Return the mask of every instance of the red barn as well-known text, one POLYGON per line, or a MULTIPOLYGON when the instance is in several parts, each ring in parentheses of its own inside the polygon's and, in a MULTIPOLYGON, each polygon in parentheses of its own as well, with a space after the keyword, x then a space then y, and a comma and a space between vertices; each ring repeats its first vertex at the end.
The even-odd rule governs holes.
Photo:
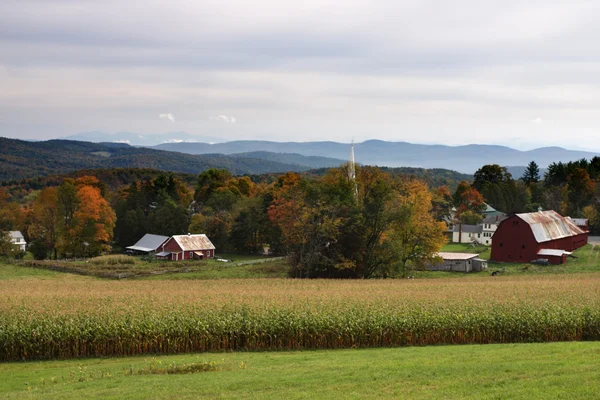
POLYGON ((176 261, 181 260, 195 259, 214 258, 215 247, 205 234, 190 234, 186 235, 176 235, 171 237, 158 248, 156 250, 156 258, 176 261))
POLYGON ((566 260, 566 254, 586 244, 588 240, 588 233, 577 226, 571 218, 562 216, 554 211, 539 211, 532 213, 515 214, 501 222, 493 236, 491 260, 502 262, 530 262, 537 259, 546 259, 552 264, 563 264, 566 260))

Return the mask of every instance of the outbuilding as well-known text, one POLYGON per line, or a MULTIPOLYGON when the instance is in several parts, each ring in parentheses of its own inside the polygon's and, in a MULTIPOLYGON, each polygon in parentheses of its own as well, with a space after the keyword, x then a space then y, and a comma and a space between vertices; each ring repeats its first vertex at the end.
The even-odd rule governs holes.
POLYGON ((442 261, 436 263, 432 263, 426 266, 426 269, 432 271, 448 271, 463 272, 480 271, 487 268, 487 261, 478 258, 479 254, 469 253, 439 252, 436 257, 442 261))
POLYGON ((588 238, 588 233, 577 226, 571 218, 562 216, 554 211, 550 210, 531 213, 515 214, 502 221, 494 234, 494 239, 492 245, 491 260, 501 262, 518 262, 525 263, 544 258, 554 263, 561 259, 561 263, 566 261, 566 254, 587 244, 588 238), (548 252, 548 250, 558 250, 563 252, 559 256, 557 252, 548 252))
POLYGON ((175 235, 170 238, 158 248, 156 250, 156 258, 175 261, 182 260, 197 259, 214 258, 215 247, 205 234, 190 234, 186 235, 175 235))

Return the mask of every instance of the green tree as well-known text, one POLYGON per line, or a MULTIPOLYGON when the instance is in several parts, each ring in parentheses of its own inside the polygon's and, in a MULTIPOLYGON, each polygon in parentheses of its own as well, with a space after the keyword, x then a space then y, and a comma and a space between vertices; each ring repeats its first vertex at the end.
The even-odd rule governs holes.
POLYGON ((35 239, 28 245, 28 249, 36 260, 43 260, 47 258, 48 256, 48 250, 45 243, 41 240, 39 239, 35 239))
POLYGON ((539 170, 539 168, 535 161, 531 161, 528 165, 521 179, 523 180, 523 181, 526 185, 530 185, 532 183, 538 183, 540 179, 539 170))
POLYGON ((497 164, 489 164, 484 166, 475 172, 472 187, 478 191, 481 191, 485 184, 499 184, 506 183, 512 180, 512 175, 508 172, 506 167, 502 167, 497 164))

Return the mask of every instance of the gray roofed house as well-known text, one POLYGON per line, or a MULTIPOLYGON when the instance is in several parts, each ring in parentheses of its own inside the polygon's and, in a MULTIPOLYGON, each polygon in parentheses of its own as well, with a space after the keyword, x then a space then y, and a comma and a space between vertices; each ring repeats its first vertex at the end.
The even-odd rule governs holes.
POLYGON ((155 252, 157 248, 158 248, 170 238, 165 236, 150 234, 146 234, 134 245, 128 247, 125 249, 140 253, 150 253, 155 252))
POLYGON ((589 230, 589 220, 585 218, 571 218, 576 225, 583 230, 589 230))
POLYGON ((20 250, 25 251, 26 251, 26 246, 27 244, 24 238, 24 237, 20 231, 9 231, 9 235, 12 243, 20 247, 20 250))
MULTIPOLYGON (((480 225, 471 225, 463 224, 462 227, 462 232, 465 233, 481 233, 482 231, 482 226, 480 225)), ((460 228, 460 225, 456 225, 455 224, 453 232, 459 232, 460 228)))
POLYGON ((467 272, 477 271, 478 272, 487 269, 487 261, 479 258, 478 254, 468 253, 440 252, 436 254, 437 258, 442 260, 437 262, 433 262, 427 265, 426 264, 426 269, 432 271, 444 271, 467 272))

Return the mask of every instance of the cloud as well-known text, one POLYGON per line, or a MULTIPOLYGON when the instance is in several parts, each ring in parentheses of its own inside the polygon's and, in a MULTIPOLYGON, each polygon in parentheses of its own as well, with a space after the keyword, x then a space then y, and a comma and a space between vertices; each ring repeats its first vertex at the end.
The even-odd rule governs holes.
POLYGON ((171 113, 161 113, 160 115, 159 113, 159 118, 162 119, 167 119, 173 122, 175 121, 174 115, 171 113))
POLYGON ((164 142, 165 143, 181 143, 185 141, 181 139, 180 139, 170 139, 164 142))
POLYGON ((542 122, 542 118, 538 117, 536 118, 532 120, 531 119, 531 123, 536 124, 541 124, 542 122))
POLYGON ((114 143, 120 143, 127 144, 131 144, 131 141, 129 140, 116 140, 118 141, 114 141, 114 143))
POLYGON ((219 121, 227 123, 235 124, 237 119, 231 116, 221 115, 217 115, 219 116, 210 117, 210 120, 219 121))

